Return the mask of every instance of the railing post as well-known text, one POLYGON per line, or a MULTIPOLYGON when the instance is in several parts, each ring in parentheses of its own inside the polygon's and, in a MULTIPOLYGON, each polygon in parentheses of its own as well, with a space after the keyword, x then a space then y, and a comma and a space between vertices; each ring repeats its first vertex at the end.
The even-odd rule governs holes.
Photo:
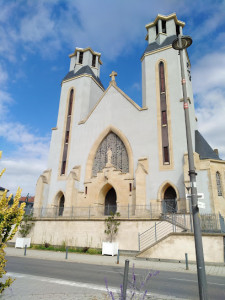
POLYGON ((129 202, 128 204, 128 220, 129 218, 129 202))
POLYGON ((138 233, 138 246, 140 252, 140 233, 138 233))
POLYGON ((184 225, 186 228, 186 214, 184 212, 184 225))
POLYGON ((174 233, 174 227, 173 214, 172 215, 172 229, 174 233))
POLYGON ((176 229, 177 219, 176 221, 177 216, 175 212, 174 217, 175 215, 175 223, 174 221, 175 225, 175 231, 176 233, 176 229))
POLYGON ((155 241, 157 241, 157 231, 156 227, 157 225, 155 221, 155 241))

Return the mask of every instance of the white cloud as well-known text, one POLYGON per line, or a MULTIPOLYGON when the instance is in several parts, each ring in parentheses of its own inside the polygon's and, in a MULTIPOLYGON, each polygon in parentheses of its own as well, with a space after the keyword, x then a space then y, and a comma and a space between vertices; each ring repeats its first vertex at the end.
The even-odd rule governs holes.
POLYGON ((0 135, 7 143, 11 149, 10 153, 3 153, 3 157, 0 163, 0 170, 4 168, 7 170, 1 180, 0 185, 10 190, 11 193, 15 193, 18 187, 22 187, 22 194, 25 195, 29 192, 31 196, 35 194, 35 187, 37 180, 40 175, 47 167, 47 160, 49 149, 49 137, 42 137, 37 135, 30 130, 26 128, 26 126, 17 122, 10 122, 6 120, 0 122, 0 135))
POLYGON ((3 157, 0 163, 0 169, 6 168, 6 170, 0 181, 0 185, 10 190, 10 194, 11 193, 15 194, 18 188, 18 187, 22 188, 22 195, 27 195, 29 192, 31 196, 35 194, 35 188, 37 180, 40 175, 46 168, 46 158, 43 157, 41 160, 30 158, 26 158, 20 159, 15 157, 11 158, 4 159, 4 152, 3 157))
POLYGON ((197 106, 196 113, 198 118, 199 124, 199 129, 202 133, 206 139, 213 148, 218 148, 221 158, 225 159, 225 121, 224 117, 225 113, 225 54, 217 51, 208 55, 203 56, 195 65, 192 72, 194 90, 197 102, 197 106))

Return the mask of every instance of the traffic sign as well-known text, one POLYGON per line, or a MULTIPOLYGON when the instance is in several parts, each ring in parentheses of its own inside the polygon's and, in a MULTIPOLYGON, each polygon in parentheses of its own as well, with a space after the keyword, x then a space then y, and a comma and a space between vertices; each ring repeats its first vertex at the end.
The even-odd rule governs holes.
POLYGON ((206 207, 205 203, 198 201, 198 204, 197 204, 199 208, 205 209, 206 207))
MULTIPOLYGON (((199 199, 202 200, 204 199, 204 193, 198 193, 197 197, 198 199, 199 201, 199 199)), ((190 194, 186 194, 186 199, 190 200, 192 195, 190 194)))

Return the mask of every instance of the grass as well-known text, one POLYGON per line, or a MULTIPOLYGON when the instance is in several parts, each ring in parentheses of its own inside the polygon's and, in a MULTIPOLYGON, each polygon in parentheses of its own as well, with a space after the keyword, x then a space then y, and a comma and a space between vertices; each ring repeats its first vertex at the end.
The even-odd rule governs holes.
MULTIPOLYGON (((64 252, 66 251, 66 247, 64 243, 62 246, 53 246, 47 243, 45 243, 41 245, 31 245, 31 248, 34 249, 39 250, 56 251, 64 252)), ((78 247, 80 248, 73 247, 69 247, 68 250, 68 252, 77 253, 84 253, 98 255, 102 254, 101 249, 98 249, 86 247, 78 247)))

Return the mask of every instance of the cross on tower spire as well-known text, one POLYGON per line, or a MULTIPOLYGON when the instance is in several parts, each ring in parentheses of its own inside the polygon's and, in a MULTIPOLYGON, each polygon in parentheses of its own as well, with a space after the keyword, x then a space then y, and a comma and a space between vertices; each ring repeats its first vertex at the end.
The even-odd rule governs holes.
POLYGON ((112 84, 116 85, 115 76, 117 76, 117 72, 113 71, 112 72, 109 76, 111 77, 111 81, 110 84, 112 84))

